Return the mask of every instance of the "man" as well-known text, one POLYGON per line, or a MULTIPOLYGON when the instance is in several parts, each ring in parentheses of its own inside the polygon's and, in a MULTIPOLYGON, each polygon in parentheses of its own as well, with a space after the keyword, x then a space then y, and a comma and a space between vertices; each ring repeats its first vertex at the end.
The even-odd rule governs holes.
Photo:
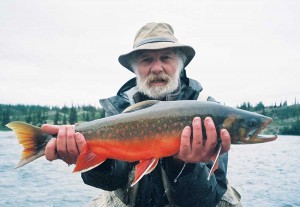
MULTIPOLYGON (((212 166, 211 161, 217 150, 217 133, 212 119, 208 117, 203 120, 195 116, 191 127, 187 126, 182 130, 180 150, 177 154, 170 157, 162 158, 157 167, 149 174, 144 176, 134 187, 130 187, 135 163, 130 163, 117 160, 108 160, 99 166, 82 174, 83 181, 87 184, 107 191, 101 197, 101 205, 106 206, 206 206, 221 206, 227 199, 221 199, 232 188, 227 189, 227 182, 226 177, 228 157, 227 153, 230 148, 230 136, 227 130, 223 129, 219 132, 222 142, 221 155, 219 159, 219 167, 207 181, 209 171, 212 166), (205 128, 206 140, 203 135, 202 124, 205 128)), ((119 57, 120 64, 136 74, 136 78, 129 80, 119 91, 115 97, 99 100, 106 113, 106 117, 121 113, 126 107, 145 100, 154 99, 163 101, 186 100, 197 100, 202 89, 198 82, 186 76, 185 68, 194 57, 195 52, 192 47, 178 43, 171 26, 165 23, 149 23, 142 27, 136 35, 132 51, 119 57)), ((74 164, 85 142, 84 137, 79 133, 75 133, 74 126, 65 126, 43 125, 42 129, 47 133, 57 134, 57 138, 50 141, 47 145, 45 152, 47 160, 61 159, 68 164, 74 164)), ((226 206, 235 206, 233 202, 226 206)), ((210 96, 207 100, 214 101, 210 96)))

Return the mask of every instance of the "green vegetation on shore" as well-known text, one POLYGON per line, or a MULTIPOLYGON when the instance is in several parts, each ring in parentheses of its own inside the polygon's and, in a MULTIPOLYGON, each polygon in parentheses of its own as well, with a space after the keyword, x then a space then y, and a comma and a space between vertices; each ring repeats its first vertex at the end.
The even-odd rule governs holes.
POLYGON ((287 135, 300 135, 300 104, 295 103, 292 105, 288 105, 286 101, 278 105, 268 106, 264 106, 263 102, 258 103, 256 106, 252 106, 250 103, 244 103, 240 106, 238 108, 262 114, 270 117, 273 118, 273 122, 263 131, 266 133, 276 134, 287 135))
MULTIPOLYGON (((45 123, 56 124, 70 124, 86 122, 104 117, 104 110, 90 105, 85 106, 59 107, 55 107, 32 105, 20 105, 22 104, 14 105, 0 104, 0 130, 9 130, 5 125, 12 121, 23 121, 35 125, 40 126, 45 123)), ((261 102, 254 106, 249 103, 244 103, 237 108, 259 113, 273 118, 273 123, 263 132, 267 133, 287 135, 300 135, 300 104, 287 105, 287 102, 282 103, 277 106, 276 104, 272 106, 266 106, 261 102)))
POLYGON ((10 105, 0 104, 0 130, 9 130, 4 126, 8 123, 12 121, 23 121, 34 125, 39 126, 46 123, 62 125, 67 124, 72 124, 85 122, 101 118, 103 118, 105 113, 103 109, 94 107, 90 105, 84 106, 78 106, 66 107, 68 106, 60 107, 54 107, 34 105, 20 105, 22 104, 14 105, 10 105))

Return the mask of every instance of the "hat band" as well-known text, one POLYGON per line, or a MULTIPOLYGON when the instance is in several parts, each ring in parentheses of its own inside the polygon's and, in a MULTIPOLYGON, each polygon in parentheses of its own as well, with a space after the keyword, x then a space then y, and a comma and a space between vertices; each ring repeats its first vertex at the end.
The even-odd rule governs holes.
POLYGON ((171 42, 175 43, 176 41, 174 39, 159 37, 154 37, 156 38, 151 38, 145 39, 133 45, 135 46, 132 48, 135 48, 148 43, 161 42, 171 42))

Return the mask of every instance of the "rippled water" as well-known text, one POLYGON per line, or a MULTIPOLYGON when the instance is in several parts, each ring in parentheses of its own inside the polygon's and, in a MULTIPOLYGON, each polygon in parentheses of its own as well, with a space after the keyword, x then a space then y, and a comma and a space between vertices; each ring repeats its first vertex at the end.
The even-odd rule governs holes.
POLYGON ((100 190, 86 185, 81 180, 80 174, 76 173, 72 173, 73 166, 70 167, 61 161, 47 162, 44 157, 43 157, 19 169, 14 169, 19 160, 22 148, 18 143, 12 132, 0 132, 0 206, 33 207, 53 207, 84 206, 93 198, 99 194, 100 190))
MULTIPOLYGON (((233 145, 230 153, 228 174, 229 182, 239 191, 242 196, 242 200, 245 207, 285 207, 300 206, 300 137, 290 136, 280 136, 277 141, 265 144, 251 145, 233 145)), ((14 169, 19 159, 22 150, 12 132, 0 132, 0 206, 35 207, 54 207, 83 206, 87 205, 89 201, 100 193, 100 190, 83 184, 79 174, 72 174, 73 166, 69 167, 61 161, 47 162, 45 158, 41 158, 19 169, 14 169)))
POLYGON ((300 136, 279 136, 278 140, 269 143, 252 145, 233 145, 229 157, 229 161, 228 178, 232 185, 240 192, 244 206, 249 207, 287 207, 300 206, 300 136))

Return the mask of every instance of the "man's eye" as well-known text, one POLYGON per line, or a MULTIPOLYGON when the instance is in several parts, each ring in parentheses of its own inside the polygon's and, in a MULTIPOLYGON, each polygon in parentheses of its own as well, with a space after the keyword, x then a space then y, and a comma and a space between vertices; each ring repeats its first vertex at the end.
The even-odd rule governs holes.
POLYGON ((151 62, 153 60, 150 58, 146 58, 142 59, 142 62, 151 62))
POLYGON ((169 56, 163 56, 162 55, 161 60, 167 60, 172 58, 169 56))

